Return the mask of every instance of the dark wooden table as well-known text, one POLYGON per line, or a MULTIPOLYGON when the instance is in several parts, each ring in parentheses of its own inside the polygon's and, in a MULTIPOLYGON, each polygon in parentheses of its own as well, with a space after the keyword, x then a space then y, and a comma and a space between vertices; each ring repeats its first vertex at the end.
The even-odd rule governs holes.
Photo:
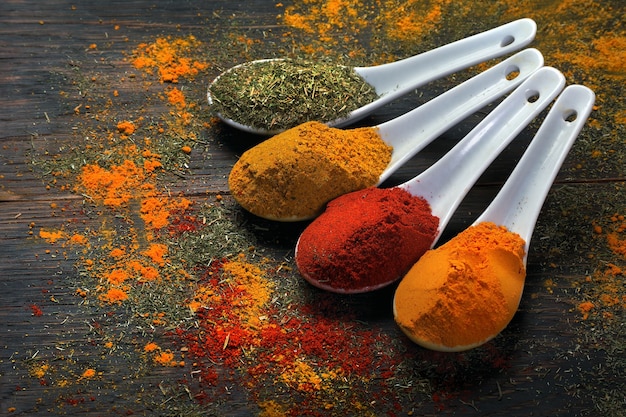
MULTIPOLYGON (((624 274, 617 269, 626 267, 626 254, 607 245, 607 233, 624 242, 619 215, 626 215, 624 103, 624 8, 620 1, 576 2, 530 2, 517 6, 499 0, 480 10, 472 10, 471 2, 432 2, 427 6, 405 2, 408 9, 421 7, 427 30, 414 39, 395 38, 383 29, 394 21, 383 9, 403 2, 365 2, 357 10, 377 25, 342 27, 311 5, 337 2, 203 1, 5 1, 0 6, 0 413, 11 415, 251 415, 264 411, 266 415, 438 415, 540 415, 544 416, 625 415, 624 274), (224 68, 250 59, 306 53, 327 55, 357 65, 407 56, 521 17, 531 17, 539 23, 535 46, 543 52, 547 63, 562 70, 570 83, 588 84, 598 95, 597 107, 558 176, 539 219, 529 254, 527 284, 520 308, 509 328, 486 346, 461 354, 436 354, 410 344, 396 328, 389 307, 393 289, 362 296, 342 297, 323 293, 300 282, 293 261, 293 245, 305 224, 278 224, 256 218, 242 211, 231 199, 226 181, 230 168, 242 151, 262 139, 227 128, 212 120, 204 96, 208 82, 224 68), (162 367, 142 359, 142 346, 154 340, 180 354, 185 344, 168 334, 175 326, 147 326, 134 317, 132 309, 104 307, 95 296, 77 294, 77 289, 85 288, 84 252, 70 245, 53 244, 39 237, 40 230, 101 231, 105 218, 119 234, 126 227, 71 186, 81 167, 67 165, 69 158, 96 134, 106 138, 119 120, 166 117, 172 110, 162 98, 170 85, 132 66, 133 51, 158 39, 188 39, 190 34, 202 43, 202 50, 190 52, 195 59, 210 64, 193 79, 182 77, 178 84, 200 125, 189 160, 184 154, 176 172, 159 176, 158 185, 170 195, 181 194, 200 205, 208 201, 220 205, 235 224, 235 231, 254 239, 256 257, 284 266, 268 279, 289 281, 296 300, 314 305, 337 304, 339 310, 353 314, 349 320, 338 314, 337 327, 373 329, 391 346, 400 347, 402 359, 384 375, 355 383, 349 378, 335 386, 306 392, 285 388, 278 379, 261 387, 245 386, 239 370, 213 387, 214 397, 198 402, 192 361, 180 367, 162 367), (286 24, 281 17, 289 6, 312 22, 311 33, 286 24), (578 307, 585 301, 594 304, 587 317, 578 307), (94 368, 97 376, 82 376, 83 370, 94 368), (283 405, 279 410, 269 406, 269 399, 283 405), (321 21, 331 24, 324 30, 314 26, 321 21), (55 170, 65 170, 67 175, 54 176, 55 170)), ((527 128, 482 177, 455 214, 444 236, 444 241, 468 226, 497 192, 540 123, 540 119, 527 128)), ((491 109, 487 108, 447 132, 393 176, 387 185, 400 183, 425 169, 467 132, 491 109)), ((413 108, 477 71, 473 69, 437 81, 381 110, 363 123, 377 124, 413 108)))

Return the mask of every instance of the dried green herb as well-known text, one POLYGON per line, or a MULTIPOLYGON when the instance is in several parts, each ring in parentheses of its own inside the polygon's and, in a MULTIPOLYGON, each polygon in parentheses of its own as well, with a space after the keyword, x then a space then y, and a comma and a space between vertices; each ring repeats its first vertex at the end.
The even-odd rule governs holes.
POLYGON ((214 110, 225 117, 255 128, 270 131, 279 131, 291 128, 307 121, 329 121, 344 117, 354 110, 374 100, 378 97, 373 87, 365 81, 350 67, 320 62, 311 62, 295 60, 264 60, 247 63, 233 68, 220 76, 210 87, 210 92, 214 110))

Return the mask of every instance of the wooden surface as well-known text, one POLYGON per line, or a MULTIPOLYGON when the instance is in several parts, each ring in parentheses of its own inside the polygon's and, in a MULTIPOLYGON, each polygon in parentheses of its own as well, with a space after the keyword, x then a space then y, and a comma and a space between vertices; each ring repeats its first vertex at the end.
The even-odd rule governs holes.
MULTIPOLYGON (((79 274, 74 265, 80 254, 52 247, 36 235, 41 228, 58 228, 78 222, 87 228, 101 221, 83 212, 83 196, 52 185, 32 163, 46 148, 53 154, 79 145, 80 127, 75 109, 96 83, 100 91, 119 89, 126 97, 117 110, 132 115, 147 94, 140 85, 119 83, 124 74, 135 72, 126 58, 141 42, 153 42, 156 37, 195 35, 218 61, 194 83, 186 86, 201 107, 207 83, 222 68, 243 60, 264 56, 246 56, 242 48, 227 51, 215 40, 234 28, 252 36, 281 29, 275 2, 189 1, 5 1, 0 5, 0 414, 16 415, 186 415, 179 395, 177 410, 153 407, 155 397, 161 405, 169 398, 159 384, 189 376, 190 368, 153 368, 141 375, 130 375, 130 355, 102 355, 94 344, 94 321, 119 331, 127 321, 123 311, 104 318, 100 309, 89 310, 74 293, 79 274), (42 385, 32 374, 32 364, 41 358, 80 364, 95 364, 109 375, 107 386, 77 384, 70 392, 83 403, 71 403, 59 385, 42 385), (78 73, 87 79, 88 91, 76 83, 78 73), (33 305, 42 308, 43 316, 34 315, 33 305)), ((534 415, 538 416, 625 415, 615 404, 624 404, 624 365, 613 358, 624 354, 623 334, 623 309, 613 308, 613 325, 606 327, 601 317, 585 321, 575 306, 595 295, 580 284, 598 268, 599 261, 623 265, 624 259, 609 252, 594 258, 593 220, 624 211, 624 143, 623 74, 613 74, 611 90, 600 90, 602 127, 585 127, 545 204, 529 254, 527 285, 520 309, 510 326, 489 347, 466 356, 435 355, 406 343, 409 354, 417 357, 415 375, 420 375, 419 362, 440 370, 417 379, 433 388, 429 397, 403 386, 393 411, 373 405, 372 412, 399 415, 534 415), (591 158, 591 146, 613 150, 610 158, 591 158), (493 366, 494 357, 506 362, 501 366, 493 366)), ((222 194, 267 256, 293 263, 293 246, 304 224, 274 224, 238 211, 228 193, 226 175, 239 154, 259 139, 218 125, 203 132, 203 142, 192 151, 189 172, 164 182, 172 193, 181 192, 198 203, 222 194)), ((455 215, 443 239, 449 238, 469 225, 495 194, 536 129, 537 123, 525 130, 484 175, 455 215)), ((400 339, 388 307, 392 290, 370 295, 335 300, 353 307, 359 320, 400 339)), ((444 152, 482 117, 483 111, 451 130, 393 176, 388 184, 399 183, 417 174, 444 152)), ((406 111, 459 80, 451 77, 397 102, 364 122, 375 124, 406 111)), ((220 415, 248 415, 258 413, 258 407, 243 387, 231 387, 232 395, 206 411, 220 415)), ((543 51, 548 64, 567 69, 568 82, 590 82, 592 88, 602 87, 597 67, 593 79, 583 74, 573 64, 543 51)), ((537 15, 540 38, 560 29, 543 15, 537 15)), ((286 46, 268 41, 263 47, 268 54, 279 56, 286 46)), ((474 21, 465 34, 488 29, 493 23, 474 21)), ((603 12, 620 15, 620 2, 606 2, 603 12)), ((141 346, 142 329, 123 329, 141 346)), ((317 297, 330 297, 302 284, 300 289, 317 297)), ((531 10, 502 18, 502 22, 536 13, 531 10)), ((613 30, 623 35, 623 28, 607 26, 595 38, 613 30)), ((439 43, 454 39, 451 31, 442 31, 439 43)))

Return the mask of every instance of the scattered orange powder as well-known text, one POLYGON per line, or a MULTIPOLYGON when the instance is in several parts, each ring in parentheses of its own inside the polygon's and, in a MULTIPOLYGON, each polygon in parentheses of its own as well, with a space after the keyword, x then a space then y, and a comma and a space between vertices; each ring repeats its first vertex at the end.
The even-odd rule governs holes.
POLYGON ((151 267, 142 267, 140 271, 142 279, 142 281, 152 281, 156 280, 159 276, 159 272, 155 268, 151 267))
POLYGON ((106 302, 110 304, 118 304, 128 299, 128 294, 122 290, 117 288, 111 288, 105 293, 100 295, 100 300, 106 302))
POLYGON ((81 376, 81 380, 83 378, 92 378, 96 376, 96 370, 91 368, 89 368, 85 370, 81 376))
POLYGON ((143 43, 139 45, 136 51, 136 55, 132 63, 135 68, 144 70, 150 73, 155 70, 157 71, 161 82, 174 83, 178 83, 180 77, 192 78, 202 71, 208 68, 208 64, 193 60, 189 57, 193 51, 202 47, 202 43, 196 39, 192 34, 186 38, 171 39, 171 37, 161 38, 157 38, 155 42, 150 44, 143 43))
POLYGON ((130 135, 134 133, 136 129, 135 125, 132 122, 128 121, 122 121, 117 124, 117 129, 121 134, 126 135, 130 135))
POLYGON ((172 352, 168 351, 164 351, 159 353, 155 356, 154 361, 159 364, 165 366, 174 366, 178 364, 178 363, 174 361, 174 356, 172 352))
POLYGON ((148 257, 155 263, 160 266, 164 266, 165 264, 164 256, 168 253, 168 248, 166 245, 157 243, 152 243, 149 248, 141 253, 148 257))
MULTIPOLYGON (((300 4, 286 7, 282 19, 283 23, 287 26, 317 36, 319 45, 302 45, 301 48, 304 52, 315 53, 317 49, 327 50, 340 41, 332 36, 343 32, 349 27, 352 32, 357 33, 371 22, 366 18, 367 10, 359 0, 311 0, 300 4)), ((344 36, 342 41, 349 41, 350 37, 344 36)))
MULTIPOLYGON (((387 7, 384 13, 385 18, 382 20, 388 24, 387 35, 392 39, 405 41, 409 40, 413 42, 436 30, 442 19, 442 8, 447 6, 450 0, 444 0, 429 2, 423 2, 419 0, 411 0, 411 1, 394 4, 395 7, 387 7), (424 7, 429 7, 425 10, 424 11, 424 7)), ((388 6, 394 3, 388 2, 388 6)))
POLYGON ((183 108, 187 105, 186 104, 185 98, 182 92, 178 89, 176 88, 172 88, 167 94, 168 98, 168 102, 178 108, 183 108))
POLYGON ((78 182, 77 191, 83 192, 98 202, 111 207, 120 207, 125 205, 136 195, 137 191, 146 178, 143 169, 139 167, 131 160, 127 160, 119 165, 114 165, 109 169, 103 168, 98 165, 92 164, 83 167, 78 178, 78 182))
POLYGON ((583 320, 586 320, 589 316, 590 311, 596 306, 592 303, 587 301, 588 302, 583 302, 578 305, 579 312, 580 311, 583 315, 583 320))
POLYGON ((153 342, 148 342, 144 347, 144 352, 148 352, 147 353, 155 351, 160 349, 160 348, 157 344, 153 342))
POLYGON ((41 229, 39 233, 39 237, 45 239, 48 243, 53 244, 57 241, 65 238, 65 234, 64 232, 60 230, 54 231, 47 231, 43 229, 41 229))
POLYGON ((70 243, 78 244, 82 245, 86 245, 88 243, 88 239, 84 236, 79 234, 74 234, 69 238, 70 243))
POLYGON ((145 159, 144 162, 143 167, 146 173, 150 173, 154 172, 157 168, 162 168, 162 163, 157 159, 145 159))
POLYGON ((614 213, 603 227, 594 222, 593 226, 594 234, 600 239, 604 240, 609 249, 617 256, 613 262, 603 263, 595 270, 593 274, 587 277, 586 281, 591 284, 587 289, 586 296, 589 300, 578 304, 577 308, 582 314, 584 319, 588 319, 592 314, 601 316, 605 319, 615 318, 615 313, 622 313, 626 305, 626 296, 624 290, 626 274, 624 270, 624 261, 626 261, 626 225, 625 216, 619 213, 614 213))
POLYGON ((113 258, 117 258, 121 257, 125 255, 125 251, 123 249, 117 248, 115 248, 110 252, 110 256, 113 258))
POLYGON ((142 201, 140 211, 143 219, 147 226, 158 229, 168 224, 168 218, 170 214, 169 210, 166 209, 167 200, 159 197, 150 197, 152 198, 147 198, 142 201))
POLYGON ((109 273, 107 277, 107 281, 111 284, 116 285, 118 285, 122 283, 126 280, 128 279, 128 275, 125 270, 119 269, 115 269, 109 273))
POLYGON ((609 245, 613 252, 622 256, 626 257, 626 239, 620 238, 620 234, 616 232, 612 232, 607 234, 606 238, 609 245))

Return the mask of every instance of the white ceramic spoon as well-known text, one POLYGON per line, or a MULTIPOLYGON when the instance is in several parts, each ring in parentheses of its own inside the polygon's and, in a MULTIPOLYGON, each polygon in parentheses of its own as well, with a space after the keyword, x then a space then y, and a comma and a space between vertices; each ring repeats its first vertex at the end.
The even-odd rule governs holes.
POLYGON ((433 214, 439 218, 439 231, 431 246, 434 247, 450 219, 465 196, 489 165, 532 120, 551 103, 562 90, 565 84, 565 77, 556 68, 544 67, 535 72, 493 110, 462 140, 444 156, 421 174, 399 186, 413 195, 422 197, 429 202, 433 214))
MULTIPOLYGON (((487 70, 445 92, 417 108, 385 123, 376 126, 382 139, 393 147, 390 163, 379 177, 378 185, 385 180, 403 164, 444 132, 468 116, 511 91, 543 65, 543 57, 538 50, 530 48, 519 52, 487 70)), ((312 219, 320 213, 314 212, 306 215, 273 216, 270 209, 277 204, 274 199, 264 202, 264 206, 270 208, 264 213, 258 213, 246 206, 244 199, 237 199, 237 195, 244 192, 240 190, 231 190, 239 203, 255 215, 276 221, 299 221, 312 219)), ((319 195, 319 207, 338 196, 319 195)), ((254 181, 268 181, 273 184, 273 179, 260 176, 254 181)), ((311 182, 320 182, 315 177, 311 182)))
MULTIPOLYGON (((423 198, 429 202, 433 215, 439 218, 439 228, 431 247, 435 245, 457 207, 486 168, 537 115, 546 108, 561 91, 565 83, 565 78, 556 68, 544 67, 535 72, 504 100, 443 157, 421 174, 397 187, 407 190, 410 194, 423 198)), ((334 285, 332 278, 314 276, 297 261, 302 254, 297 241, 295 258, 302 276, 314 286, 336 293, 360 293, 372 291, 382 288, 398 280, 412 265, 417 259, 404 266, 403 270, 395 273, 391 271, 377 271, 375 275, 381 280, 376 285, 358 286, 357 282, 354 287, 347 288, 334 285)), ((313 251, 319 254, 328 253, 320 246, 313 251)), ((359 219, 359 212, 345 214, 355 219, 359 219)), ((315 268, 326 273, 329 268, 315 268)), ((346 278, 338 281, 343 283, 350 280, 346 278)), ((346 271, 347 276, 351 276, 354 272, 346 271)), ((329 233, 335 227, 328 225, 329 233)), ((386 243, 380 242, 381 247, 386 243)), ((321 221, 322 217, 314 221, 321 221)), ((323 259, 325 255, 318 255, 323 259)), ((386 250, 381 253, 390 253, 386 250)))
POLYGON ((517 87, 535 71, 543 65, 543 57, 539 51, 533 48, 529 48, 519 52, 496 65, 411 111, 377 126, 381 137, 387 143, 393 147, 391 160, 386 169, 381 173, 378 184, 382 183, 402 165, 444 132, 465 118, 517 87))
MULTIPOLYGON (((563 162, 591 112, 595 99, 594 92, 584 86, 574 85, 566 88, 556 101, 519 162, 497 195, 487 208, 475 221, 474 225, 484 222, 490 222, 506 227, 509 231, 519 234, 525 242, 525 254, 522 262, 526 265, 529 246, 536 222, 546 197, 563 162)), ((508 322, 488 337, 463 346, 444 346, 429 340, 421 339, 407 329, 401 327, 408 337, 418 344, 433 350, 446 351, 460 351, 470 349, 483 344, 497 335, 507 326, 508 322)), ((516 309, 519 304, 523 290, 523 281, 519 287, 516 309)), ((394 316, 397 316, 396 293, 393 304, 394 316)), ((455 326, 455 323, 447 323, 446 326, 455 326)))
MULTIPOLYGON (((333 121, 322 121, 333 127, 342 127, 366 117, 378 108, 427 83, 471 66, 518 50, 526 46, 534 39, 536 32, 536 22, 525 17, 493 29, 451 43, 415 56, 391 63, 368 67, 355 67, 355 72, 374 88, 380 98, 358 109, 354 110, 347 116, 333 121)), ((275 134, 279 131, 256 126, 249 126, 219 114, 216 115, 226 123, 247 132, 259 134, 275 134)), ((209 87, 207 97, 209 104, 213 103, 209 87)), ((246 64, 240 64, 228 70, 232 70, 246 64)), ((269 60, 259 60, 254 62, 261 62, 269 60)), ((218 76, 212 83, 218 80, 218 76)))

